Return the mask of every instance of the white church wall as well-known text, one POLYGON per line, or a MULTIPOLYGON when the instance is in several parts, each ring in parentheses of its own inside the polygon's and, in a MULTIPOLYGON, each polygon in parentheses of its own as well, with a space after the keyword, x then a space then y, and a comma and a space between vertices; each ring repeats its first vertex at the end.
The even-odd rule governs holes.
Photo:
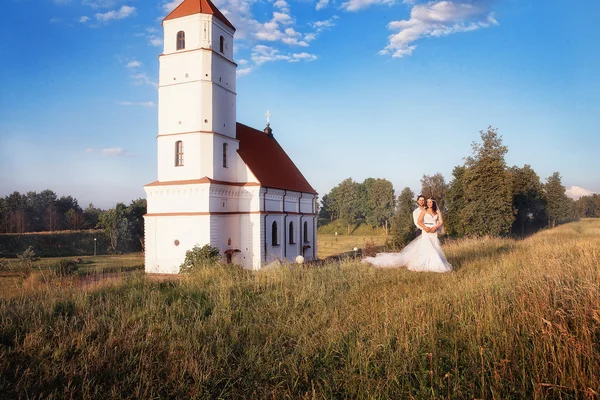
MULTIPOLYGON (((234 138, 236 137, 236 108, 235 110, 236 97, 235 93, 216 85, 212 86, 212 101, 213 103, 212 114, 207 117, 212 120, 212 127, 215 132, 234 138)), ((235 69, 233 75, 235 78, 235 69)))
POLYGON ((236 65, 229 60, 221 57, 214 57, 212 60, 212 70, 213 82, 218 86, 226 90, 235 94, 236 90, 236 65))
POLYGON ((259 183, 258 179, 256 177, 252 172, 248 166, 241 158, 238 153, 235 154, 237 169, 237 177, 238 181, 242 182, 246 182, 259 183))
POLYGON ((209 189, 208 185, 167 185, 165 186, 148 186, 144 188, 147 196, 147 214, 184 213, 188 213, 209 212, 209 189))
POLYGON ((213 73, 211 72, 210 53, 198 50, 196 51, 190 51, 172 54, 168 56, 161 56, 159 59, 160 64, 159 73, 159 86, 174 85, 203 80, 208 81, 212 80, 209 74, 213 73))
POLYGON ((175 19, 167 20, 163 22, 164 34, 164 48, 163 53, 166 54, 188 50, 195 49, 202 47, 208 48, 211 37, 211 25, 209 22, 212 16, 200 14, 196 14, 175 19), (185 32, 185 49, 181 50, 177 50, 177 34, 180 30, 185 32))
POLYGON ((162 135, 157 137, 158 147, 158 180, 162 182, 196 179, 207 176, 209 177, 213 175, 213 165, 212 152, 203 152, 202 149, 212 149, 213 143, 213 135, 206 133, 187 133, 189 134, 169 135, 162 135), (176 149, 175 145, 177 141, 182 141, 183 147, 183 165, 179 166, 175 166, 176 154, 176 149))
POLYGON ((282 261, 284 260, 284 239, 283 235, 284 223, 284 218, 283 214, 270 214, 265 217, 266 228, 266 240, 267 244, 266 249, 266 264, 273 262, 277 260, 282 261), (277 222, 277 238, 278 240, 275 246, 272 242, 273 222, 277 222))
POLYGON ((305 193, 300 200, 300 212, 302 213, 306 213, 313 214, 314 212, 314 206, 315 196, 310 194, 305 193))
POLYGON ((210 116, 212 112, 211 99, 210 95, 203 94, 209 90, 210 82, 200 81, 195 81, 178 85, 160 86, 158 92, 158 129, 159 135, 164 134, 194 132, 203 130, 209 131, 210 116))
POLYGON ((234 182, 240 181, 237 174, 239 169, 236 162, 241 161, 238 155, 237 151, 239 147, 239 141, 231 139, 218 135, 214 135, 213 141, 212 156, 215 161, 213 176, 215 180, 234 182), (226 160, 226 166, 223 165, 223 144, 227 142, 227 147, 226 151, 227 155, 226 160))
POLYGON ((233 60, 233 33, 230 27, 217 18, 213 18, 212 43, 213 43, 212 47, 217 54, 221 54, 229 60, 233 60), (223 53, 220 52, 220 36, 223 36, 224 40, 223 53))
POLYGON ((187 250, 191 250, 196 244, 202 245, 210 243, 210 216, 206 215, 196 216, 165 216, 159 217, 145 216, 146 240, 146 261, 145 268, 146 272, 155 273, 178 273, 180 266, 185 259, 185 254, 187 250))

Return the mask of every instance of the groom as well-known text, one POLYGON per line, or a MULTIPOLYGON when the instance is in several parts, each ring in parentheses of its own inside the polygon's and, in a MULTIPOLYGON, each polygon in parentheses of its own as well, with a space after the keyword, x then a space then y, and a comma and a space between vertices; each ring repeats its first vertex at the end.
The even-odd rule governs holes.
POLYGON ((416 237, 420 236, 422 232, 422 228, 418 225, 418 220, 420 215, 422 211, 425 211, 425 198, 422 194, 418 196, 417 201, 418 206, 413 212, 413 221, 417 229, 416 233, 416 237))

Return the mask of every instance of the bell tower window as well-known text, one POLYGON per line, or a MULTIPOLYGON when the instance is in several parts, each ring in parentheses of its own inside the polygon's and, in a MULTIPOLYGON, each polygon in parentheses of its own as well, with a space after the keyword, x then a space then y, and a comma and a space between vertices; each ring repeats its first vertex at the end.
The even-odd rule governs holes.
POLYGON ((224 53, 224 37, 222 36, 220 36, 220 52, 223 53, 224 53))
POLYGON ((178 140, 175 144, 175 166, 183 166, 183 142, 178 140))
POLYGON ((185 49, 185 32, 183 31, 179 31, 177 34, 177 38, 176 49, 179 50, 185 49))
POLYGON ((223 143, 223 167, 226 168, 227 168, 227 151, 228 145, 227 143, 223 143))

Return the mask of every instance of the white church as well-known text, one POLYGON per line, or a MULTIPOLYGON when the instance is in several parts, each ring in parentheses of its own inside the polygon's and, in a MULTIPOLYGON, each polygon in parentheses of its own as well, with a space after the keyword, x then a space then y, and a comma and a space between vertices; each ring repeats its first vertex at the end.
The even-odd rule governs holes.
POLYGON ((147 213, 145 217, 145 271, 151 273, 178 273, 186 252, 195 246, 208 244, 220 250, 223 260, 251 269, 257 269, 274 261, 294 260, 301 254, 305 260, 315 260, 317 255, 316 210, 317 193, 277 142, 269 125, 262 131, 236 122, 236 64, 233 59, 233 40, 235 28, 210 0, 185 0, 163 20, 164 36, 164 51, 159 57, 160 66, 158 95, 158 180, 143 187, 147 197, 147 213))

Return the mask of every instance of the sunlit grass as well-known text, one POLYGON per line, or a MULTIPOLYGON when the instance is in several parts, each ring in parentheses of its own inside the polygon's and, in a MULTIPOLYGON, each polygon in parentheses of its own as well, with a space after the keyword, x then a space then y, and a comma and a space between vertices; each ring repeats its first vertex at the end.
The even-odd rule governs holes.
POLYGON ((448 274, 417 273, 399 269, 376 269, 349 259, 317 267, 289 266, 256 272, 224 267, 207 268, 192 276, 158 281, 139 272, 102 288, 84 290, 76 286, 41 285, 0 303, 0 391, 9 398, 28 397, 125 398, 419 398, 574 399, 597 398, 600 386, 600 220, 582 220, 518 241, 510 239, 470 239, 447 241, 443 248, 456 270, 448 274))

